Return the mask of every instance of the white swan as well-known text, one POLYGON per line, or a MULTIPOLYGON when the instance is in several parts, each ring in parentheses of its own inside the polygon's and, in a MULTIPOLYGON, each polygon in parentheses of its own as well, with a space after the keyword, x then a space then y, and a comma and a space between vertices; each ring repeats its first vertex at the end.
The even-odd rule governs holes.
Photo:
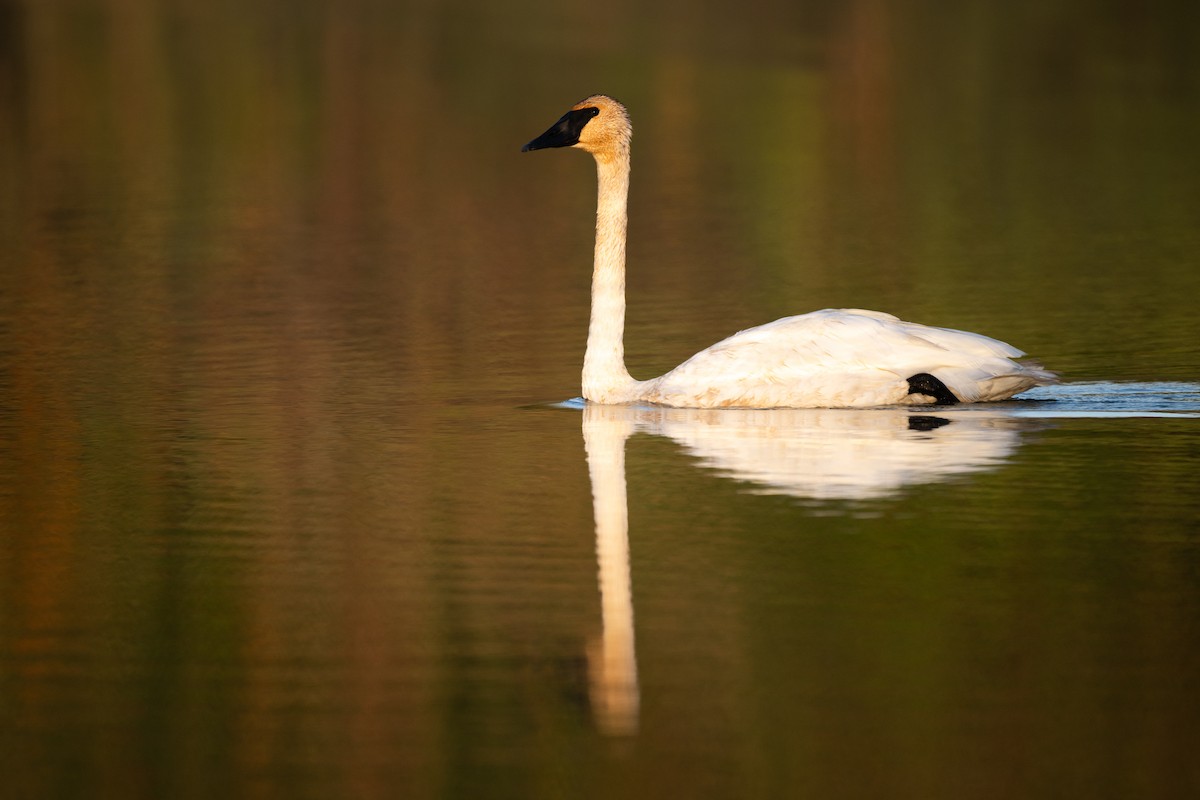
POLYGON ((643 402, 679 407, 709 408, 718 407, 860 407, 1002 400, 1038 385, 1057 382, 1056 376, 1035 364, 1014 361, 1024 353, 1010 345, 979 334, 909 323, 885 313, 852 309, 828 309, 785 318, 738 333, 706 349, 660 377, 645 381, 633 380, 624 364, 625 268, 627 213, 632 127, 625 107, 606 95, 593 95, 575 105, 544 133, 524 146, 523 151, 555 147, 579 147, 595 156, 598 175, 598 202, 590 326, 582 374, 583 397, 600 404, 643 402))

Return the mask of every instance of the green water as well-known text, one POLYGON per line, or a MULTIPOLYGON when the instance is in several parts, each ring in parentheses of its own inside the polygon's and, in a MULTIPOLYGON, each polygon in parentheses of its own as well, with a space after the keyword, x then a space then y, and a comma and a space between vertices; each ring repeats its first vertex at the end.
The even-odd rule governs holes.
POLYGON ((1200 19, 1191 4, 755 2, 727 6, 523 3, 5 0, 0 9, 0 773, 11 797, 648 797, 1181 797, 1200 793, 1200 635, 1200 268, 1200 19), (634 377, 649 378, 739 328, 822 307, 865 307, 1009 340, 1064 375, 1065 383, 989 408, 714 413, 585 407, 576 402, 586 324, 596 178, 583 154, 518 152, 577 99, 599 90, 623 99, 634 118, 627 357, 634 377))

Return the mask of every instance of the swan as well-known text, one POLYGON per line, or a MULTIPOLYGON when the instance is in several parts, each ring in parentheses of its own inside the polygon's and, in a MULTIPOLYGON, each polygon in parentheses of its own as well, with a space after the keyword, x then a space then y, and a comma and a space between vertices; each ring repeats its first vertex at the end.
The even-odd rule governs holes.
POLYGON ((632 125, 626 108, 614 98, 597 93, 577 103, 541 135, 524 145, 521 152, 573 146, 592 154, 597 165, 598 193, 591 314, 582 373, 582 396, 591 403, 610 404, 646 403, 683 408, 807 408, 945 404, 1002 400, 1039 385, 1057 383, 1057 376, 1035 363, 1017 361, 1024 353, 1011 345, 980 334, 910 323, 886 313, 856 309, 826 309, 784 318, 736 333, 700 352, 660 377, 640 382, 631 377, 624 362, 625 261, 632 125))

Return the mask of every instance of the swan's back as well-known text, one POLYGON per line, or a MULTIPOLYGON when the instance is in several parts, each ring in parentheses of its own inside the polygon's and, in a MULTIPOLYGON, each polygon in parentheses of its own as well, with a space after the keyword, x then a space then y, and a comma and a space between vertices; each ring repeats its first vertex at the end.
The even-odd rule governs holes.
POLYGON ((898 404, 924 404, 948 400, 971 402, 1004 399, 1039 384, 1054 382, 1055 376, 1036 366, 1015 361, 1024 353, 1006 343, 978 334, 905 322, 889 314, 853 309, 828 309, 785 318, 738 333, 693 356, 671 372, 640 385, 640 400, 682 407, 863 407, 898 404), (932 376, 953 394, 953 399, 915 392, 911 378, 921 375, 932 376))

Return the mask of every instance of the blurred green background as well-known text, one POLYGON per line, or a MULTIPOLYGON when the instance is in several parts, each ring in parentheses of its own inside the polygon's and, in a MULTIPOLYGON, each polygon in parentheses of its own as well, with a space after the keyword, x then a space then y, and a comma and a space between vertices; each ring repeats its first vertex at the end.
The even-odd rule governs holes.
POLYGON ((976 330, 1015 343, 1073 382, 1196 381, 1200 373, 1200 6, 1192 2, 884 2, 880 0, 556 3, 408 0, 0 0, 0 746, 1 778, 15 797, 371 797, 1185 796, 1197 791, 1197 450, 1193 419, 1091 419, 1002 427, 991 469, 857 503, 759 495, 660 436, 631 439, 628 478, 642 713, 636 736, 608 736, 589 707, 587 658, 600 622, 591 493, 576 413, 523 407, 576 396, 586 326, 595 184, 582 154, 518 152, 574 102, 595 91, 620 97, 635 120, 627 352, 634 377, 651 377, 736 329, 824 306, 872 307, 925 323, 976 330))

